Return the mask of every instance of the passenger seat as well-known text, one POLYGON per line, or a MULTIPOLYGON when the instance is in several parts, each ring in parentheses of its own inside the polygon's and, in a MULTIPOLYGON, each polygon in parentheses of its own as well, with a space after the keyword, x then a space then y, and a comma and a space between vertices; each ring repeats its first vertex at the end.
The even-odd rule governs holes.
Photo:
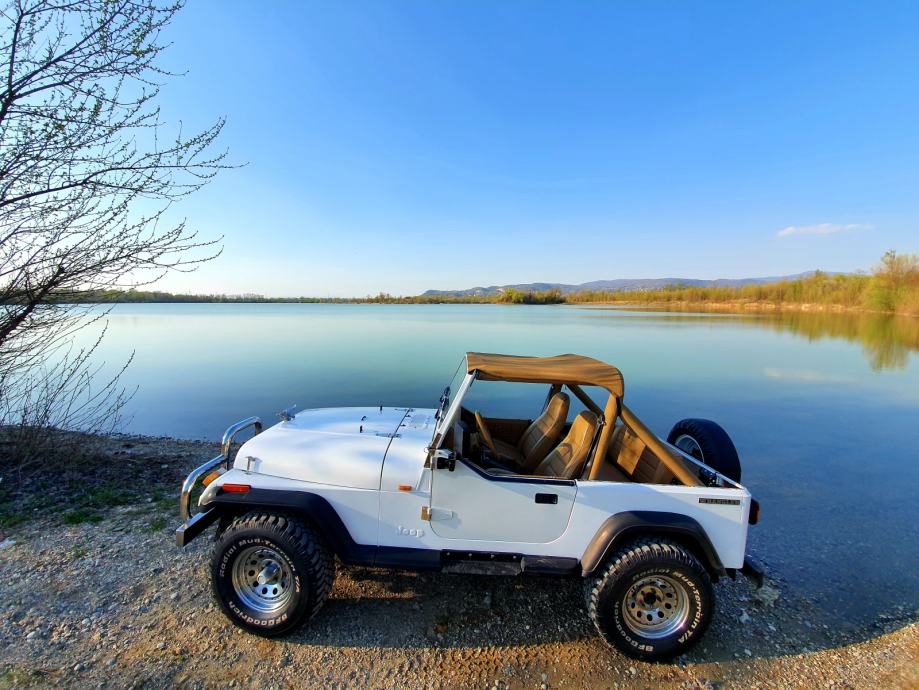
POLYGON ((499 456, 498 460, 509 464, 522 474, 531 474, 546 457, 552 447, 557 443, 566 422, 570 405, 568 394, 560 392, 552 396, 543 413, 529 425, 516 446, 496 439, 495 443, 499 456))
POLYGON ((536 469, 535 475, 540 476, 557 477, 567 479, 574 479, 580 476, 587 461, 599 423, 597 415, 589 411, 582 411, 575 419, 568 433, 558 446, 549 453, 536 469))

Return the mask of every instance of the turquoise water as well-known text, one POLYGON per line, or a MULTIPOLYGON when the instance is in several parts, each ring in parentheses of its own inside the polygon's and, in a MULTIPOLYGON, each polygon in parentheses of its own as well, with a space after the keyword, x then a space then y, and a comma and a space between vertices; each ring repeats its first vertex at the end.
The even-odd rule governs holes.
MULTIPOLYGON (((200 305, 120 305, 112 312, 102 354, 112 366, 137 352, 124 380, 126 387, 138 386, 126 432, 194 438, 217 438, 229 423, 254 413, 273 423, 275 412, 296 402, 300 408, 347 405, 433 406, 466 350, 542 355, 572 352, 593 356, 617 365, 624 373, 627 403, 661 436, 681 417, 708 417, 724 425, 736 443, 743 465, 743 482, 763 504, 763 522, 751 530, 751 546, 792 588, 807 589, 817 611, 848 611, 852 619, 919 604, 919 499, 919 363, 915 322, 891 322, 863 317, 690 315, 567 306, 204 304, 200 305)), ((485 400, 483 385, 476 403, 492 414, 517 411, 526 417, 538 398, 525 391, 485 400)))

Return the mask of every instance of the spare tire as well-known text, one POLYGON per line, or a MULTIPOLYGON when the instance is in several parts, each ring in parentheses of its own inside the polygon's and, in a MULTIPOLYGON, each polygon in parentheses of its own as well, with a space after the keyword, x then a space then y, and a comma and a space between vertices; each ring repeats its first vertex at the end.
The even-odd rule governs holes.
POLYGON ((741 480, 741 467, 739 457, 735 447, 727 433, 721 426, 709 419, 682 419, 674 425, 667 437, 667 441, 689 455, 699 460, 726 477, 736 482, 741 480))

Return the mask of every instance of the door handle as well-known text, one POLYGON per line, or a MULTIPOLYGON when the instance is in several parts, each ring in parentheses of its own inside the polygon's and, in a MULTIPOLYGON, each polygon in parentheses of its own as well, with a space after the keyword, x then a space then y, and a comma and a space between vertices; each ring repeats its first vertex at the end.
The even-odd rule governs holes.
POLYGON ((553 505, 558 503, 558 494, 542 493, 536 493, 535 496, 535 503, 540 504, 553 504, 553 505))
POLYGON ((421 506, 421 519, 425 521, 444 520, 448 520, 452 519, 454 515, 453 511, 447 509, 425 506, 421 506))

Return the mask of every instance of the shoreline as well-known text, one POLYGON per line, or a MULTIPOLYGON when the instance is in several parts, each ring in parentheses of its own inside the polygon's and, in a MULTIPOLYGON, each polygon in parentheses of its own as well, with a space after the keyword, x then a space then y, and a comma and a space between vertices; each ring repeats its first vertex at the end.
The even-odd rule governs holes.
POLYGON ((866 307, 811 303, 782 303, 755 301, 705 302, 687 301, 622 302, 618 301, 586 302, 566 302, 565 305, 585 307, 593 306, 634 310, 663 310, 693 312, 707 312, 747 314, 772 314, 784 312, 827 314, 867 315, 910 318, 919 318, 919 314, 874 310, 866 307))
POLYGON ((761 301, 695 301, 691 300, 675 301, 660 300, 644 301, 614 300, 583 301, 567 300, 543 303, 517 303, 495 300, 414 301, 410 299, 385 301, 373 300, 329 300, 267 299, 249 301, 237 300, 159 301, 73 302, 74 306, 93 306, 113 307, 123 305, 315 305, 342 306, 443 306, 466 305, 521 307, 544 306, 597 307, 636 310, 667 310, 688 312, 747 313, 780 313, 784 312, 830 314, 868 315, 919 319, 919 313, 908 311, 893 311, 872 309, 868 307, 836 304, 775 302, 761 301))

